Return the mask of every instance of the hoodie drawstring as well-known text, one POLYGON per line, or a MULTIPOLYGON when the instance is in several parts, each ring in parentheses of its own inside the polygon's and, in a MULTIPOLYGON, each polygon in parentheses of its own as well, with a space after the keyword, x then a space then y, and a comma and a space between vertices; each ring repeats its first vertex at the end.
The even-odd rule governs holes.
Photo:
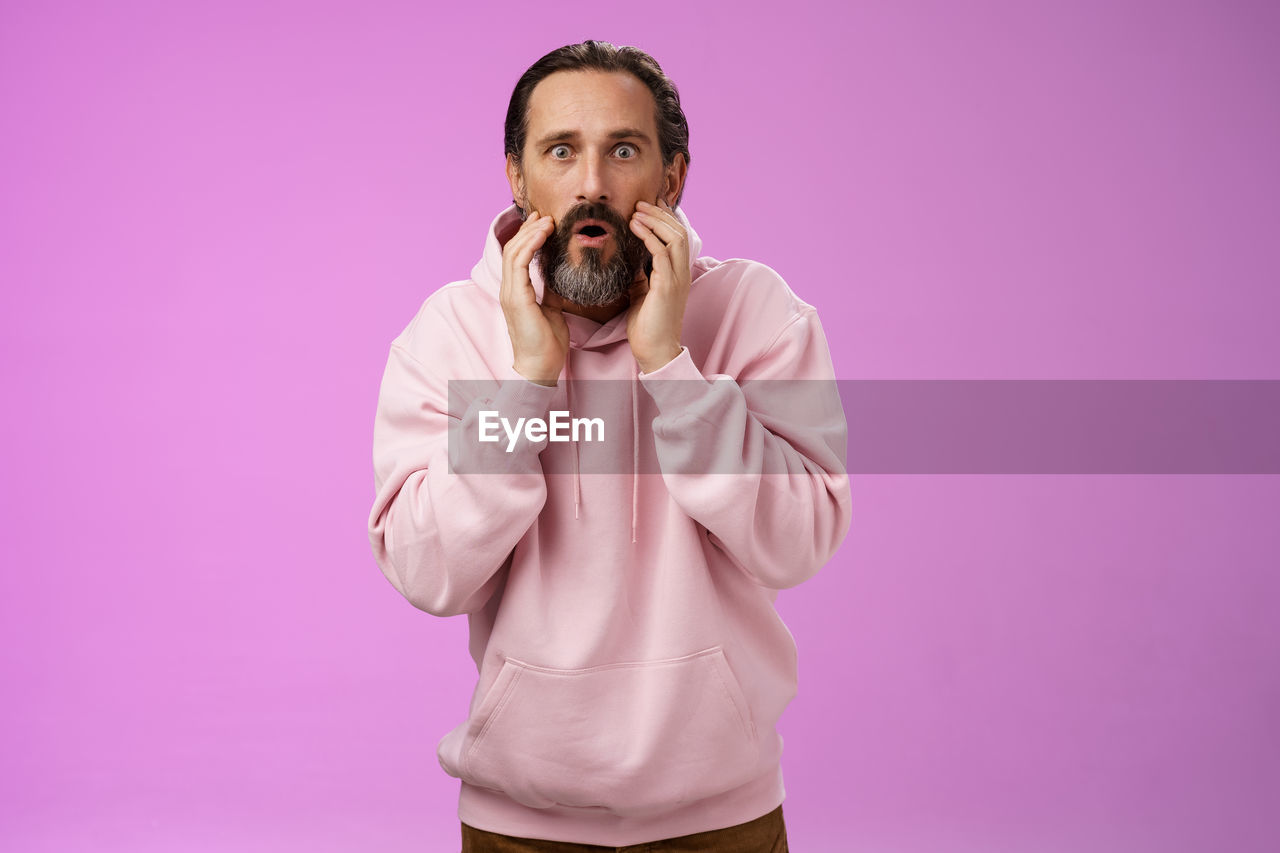
MULTIPOLYGON (((573 450, 574 496, 574 505, 575 519, 579 519, 580 507, 580 488, 579 455, 577 441, 572 442, 573 450)), ((566 403, 570 412, 574 412, 572 401, 572 385, 570 364, 572 347, 566 348, 565 361, 566 403)))
POLYGON ((633 431, 632 513, 631 517, 632 535, 631 540, 633 544, 637 541, 638 484, 639 427, 638 414, 638 379, 634 369, 631 376, 633 431))
MULTIPOLYGON (((633 445, 632 464, 631 524, 631 541, 634 545, 638 540, 638 462, 639 458, 638 375, 634 370, 630 376, 632 411, 632 441, 633 445)), ((573 441, 574 505, 574 518, 580 520, 581 493, 580 484, 580 465, 578 443, 573 441)), ((571 413, 576 413, 572 400, 572 388, 571 355, 573 347, 569 347, 566 352, 564 371, 566 386, 566 403, 571 413)))

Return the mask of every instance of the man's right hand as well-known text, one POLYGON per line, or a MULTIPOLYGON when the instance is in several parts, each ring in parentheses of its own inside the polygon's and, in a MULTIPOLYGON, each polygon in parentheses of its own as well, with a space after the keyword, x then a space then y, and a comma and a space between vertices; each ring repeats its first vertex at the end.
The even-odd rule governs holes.
POLYGON ((503 250, 503 272, 500 293, 500 300, 514 354, 513 368, 528 380, 541 385, 554 386, 563 367, 569 343, 569 332, 561 310, 562 300, 548 288, 544 288, 543 302, 538 304, 529 273, 529 266, 535 253, 554 230, 554 219, 531 210, 528 217, 514 236, 509 239, 503 250))

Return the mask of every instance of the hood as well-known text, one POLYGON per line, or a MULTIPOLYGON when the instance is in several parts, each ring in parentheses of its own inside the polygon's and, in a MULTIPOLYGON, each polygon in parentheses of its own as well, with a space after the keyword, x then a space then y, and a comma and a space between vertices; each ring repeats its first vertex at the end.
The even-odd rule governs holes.
MULTIPOLYGON (((471 279, 497 301, 500 295, 502 268, 502 251, 508 239, 516 233, 523 221, 517 208, 512 204, 496 216, 488 229, 482 257, 472 269, 471 279)), ((625 310, 601 326, 577 315, 565 314, 571 333, 571 347, 576 348, 592 348, 605 345, 625 338, 625 310)), ((691 275, 694 263, 701 253, 702 242, 681 208, 676 207, 674 213, 687 232, 689 239, 689 255, 691 275)), ((536 259, 529 267, 530 279, 538 302, 542 300, 545 286, 536 259)))

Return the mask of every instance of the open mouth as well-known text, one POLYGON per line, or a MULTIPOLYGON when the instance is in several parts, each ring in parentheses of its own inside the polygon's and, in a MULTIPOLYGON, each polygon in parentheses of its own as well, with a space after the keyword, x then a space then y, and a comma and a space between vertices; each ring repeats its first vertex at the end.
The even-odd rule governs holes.
POLYGON ((610 230, 605 223, 598 219, 588 218, 577 224, 574 228, 575 235, 593 243, 597 242, 602 238, 610 236, 610 230))

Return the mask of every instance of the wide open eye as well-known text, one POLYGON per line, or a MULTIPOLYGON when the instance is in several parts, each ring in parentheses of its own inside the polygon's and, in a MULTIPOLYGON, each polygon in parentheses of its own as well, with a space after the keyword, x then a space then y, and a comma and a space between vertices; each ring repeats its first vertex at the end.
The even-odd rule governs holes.
POLYGON ((569 147, 566 145, 558 145, 553 147, 550 152, 552 157, 556 159, 566 159, 569 155, 569 147))
POLYGON ((634 146, 627 144, 619 145, 615 151, 620 159, 633 159, 638 153, 634 146))

